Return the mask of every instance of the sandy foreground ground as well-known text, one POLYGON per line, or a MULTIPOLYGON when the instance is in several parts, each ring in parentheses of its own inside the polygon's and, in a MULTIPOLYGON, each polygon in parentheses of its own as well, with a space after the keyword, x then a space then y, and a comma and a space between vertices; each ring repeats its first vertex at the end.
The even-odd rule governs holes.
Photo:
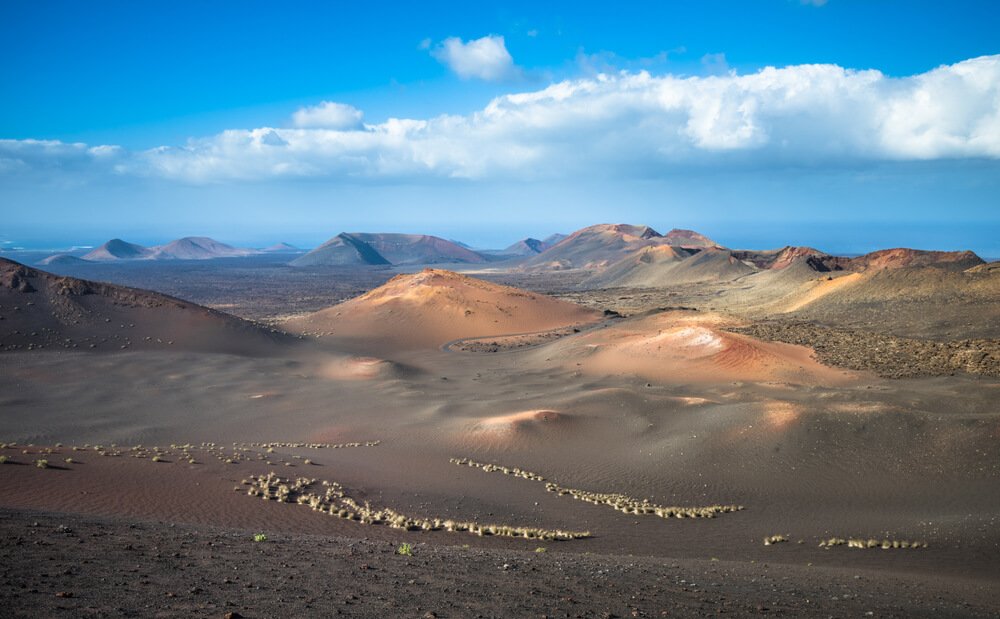
POLYGON ((412 543, 412 556, 398 555, 396 542, 329 536, 270 533, 265 541, 254 542, 250 531, 27 512, 0 510, 4 583, 0 595, 6 617, 93 617, 267 617, 292 616, 399 617, 687 617, 720 616, 859 617, 996 617, 998 597, 990 582, 972 583, 943 576, 888 575, 876 570, 790 566, 779 564, 575 554, 553 549, 541 552, 426 545, 417 536, 401 535, 412 543))

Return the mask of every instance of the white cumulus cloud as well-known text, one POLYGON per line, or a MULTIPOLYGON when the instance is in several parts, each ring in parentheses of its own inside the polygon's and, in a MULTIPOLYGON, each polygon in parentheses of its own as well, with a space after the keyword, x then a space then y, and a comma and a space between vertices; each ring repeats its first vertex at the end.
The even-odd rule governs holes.
POLYGON ((293 123, 296 127, 313 128, 344 129, 355 129, 362 125, 363 113, 352 106, 337 102, 323 101, 318 106, 304 107, 293 113, 292 118, 293 123))
POLYGON ((408 178, 570 178, 651 176, 691 166, 714 168, 863 165, 874 162, 975 158, 1000 160, 1000 56, 984 56, 907 77, 889 77, 876 70, 854 70, 832 65, 801 65, 703 77, 624 72, 563 81, 539 90, 500 96, 475 113, 418 119, 392 118, 384 122, 360 125, 361 112, 348 106, 326 103, 297 112, 291 128, 238 129, 194 139, 183 145, 129 153, 123 149, 27 140, 0 140, 0 173, 17 175, 26 170, 84 169, 196 182, 297 177, 369 179, 408 178), (299 121, 310 110, 325 110, 326 120, 299 121))
POLYGON ((512 57, 506 48, 504 37, 497 35, 489 35, 484 37, 466 42, 456 37, 447 38, 432 50, 431 54, 438 60, 450 68, 455 74, 464 79, 474 78, 491 81, 508 79, 516 76, 518 72, 512 57))

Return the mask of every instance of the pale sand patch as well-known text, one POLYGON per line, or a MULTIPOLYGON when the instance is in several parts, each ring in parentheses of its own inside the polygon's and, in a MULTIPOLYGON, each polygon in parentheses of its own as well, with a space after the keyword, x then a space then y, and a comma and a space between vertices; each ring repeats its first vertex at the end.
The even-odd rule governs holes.
POLYGON ((565 431, 567 422, 571 421, 571 416, 557 411, 541 409, 516 412, 477 419, 463 423, 456 433, 460 443, 466 444, 471 443, 479 445, 488 444, 498 445, 521 444, 525 441, 529 441, 551 430, 565 431))
POLYGON ((331 360, 321 365, 319 373, 323 377, 336 380, 368 380, 383 377, 392 372, 394 368, 393 364, 386 360, 374 357, 349 357, 351 358, 331 360))

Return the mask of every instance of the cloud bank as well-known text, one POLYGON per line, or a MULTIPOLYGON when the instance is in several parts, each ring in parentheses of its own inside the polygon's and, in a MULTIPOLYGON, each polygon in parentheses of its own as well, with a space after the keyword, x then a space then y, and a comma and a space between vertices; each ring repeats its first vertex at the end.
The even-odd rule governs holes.
POLYGON ((540 90, 501 96, 474 113, 421 119, 391 118, 381 123, 361 124, 361 111, 342 103, 327 102, 295 112, 290 127, 267 127, 230 131, 189 141, 186 145, 128 152, 117 147, 30 140, 0 140, 0 174, 54 173, 64 169, 163 178, 195 183, 293 177, 373 179, 406 178, 571 178, 582 175, 649 176, 691 166, 710 168, 854 165, 870 162, 981 158, 1000 159, 1000 56, 984 56, 907 77, 889 77, 876 70, 852 70, 833 65, 802 65, 763 69, 755 73, 696 77, 627 72, 563 81, 540 90))

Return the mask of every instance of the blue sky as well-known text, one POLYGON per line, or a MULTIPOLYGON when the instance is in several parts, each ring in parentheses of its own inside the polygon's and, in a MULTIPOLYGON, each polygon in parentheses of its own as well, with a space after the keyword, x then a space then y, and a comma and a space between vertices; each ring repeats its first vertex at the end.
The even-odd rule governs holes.
POLYGON ((267 244, 281 239, 311 246, 343 230, 421 231, 492 246, 599 222, 625 220, 661 228, 694 227, 733 247, 808 243, 833 251, 857 252, 884 246, 965 247, 1000 256, 1000 112, 997 108, 1000 5, 994 2, 734 1, 729 2, 551 3, 424 3, 360 6, 356 3, 185 2, 4 2, 0 11, 0 206, 5 212, 0 239, 23 245, 95 243, 114 235, 150 243, 185 234, 210 234, 238 244, 267 244))

